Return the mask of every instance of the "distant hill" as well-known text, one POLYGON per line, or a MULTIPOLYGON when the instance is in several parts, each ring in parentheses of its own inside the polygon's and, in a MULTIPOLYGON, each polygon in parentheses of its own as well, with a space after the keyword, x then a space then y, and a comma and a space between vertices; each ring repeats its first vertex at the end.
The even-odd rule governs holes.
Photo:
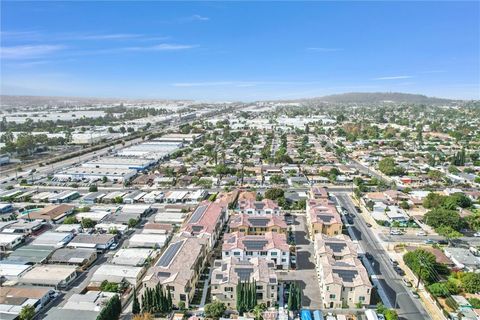
POLYGON ((428 97, 424 95, 392 92, 374 92, 370 93, 366 92, 354 92, 350 93, 337 94, 314 98, 308 99, 302 99, 303 102, 308 102, 317 103, 321 102, 336 103, 380 103, 385 102, 404 103, 427 104, 446 104, 456 101, 454 100, 432 97, 428 97))

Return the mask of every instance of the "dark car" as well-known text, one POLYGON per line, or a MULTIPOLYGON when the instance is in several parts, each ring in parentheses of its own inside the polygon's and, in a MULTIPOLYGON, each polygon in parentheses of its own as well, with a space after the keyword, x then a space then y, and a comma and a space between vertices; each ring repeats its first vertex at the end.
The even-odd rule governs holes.
POLYGON ((394 269, 398 275, 403 276, 405 275, 405 273, 400 267, 396 266, 395 268, 394 266, 394 269))
POLYGON ((368 260, 372 260, 373 258, 373 256, 369 253, 367 252, 365 255, 365 256, 368 260))
POLYGON ((366 223, 367 228, 368 227, 372 227, 372 224, 368 223, 366 223))

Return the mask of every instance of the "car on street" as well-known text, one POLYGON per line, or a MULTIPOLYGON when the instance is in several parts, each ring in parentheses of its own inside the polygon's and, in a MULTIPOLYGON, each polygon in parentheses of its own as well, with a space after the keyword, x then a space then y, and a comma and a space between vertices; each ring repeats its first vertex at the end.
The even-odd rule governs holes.
POLYGON ((367 252, 365 255, 365 256, 368 260, 372 260, 373 258, 373 256, 369 253, 367 252))
POLYGON ((394 269, 397 274, 401 276, 404 276, 405 274, 405 272, 400 267, 396 266, 395 265, 394 269))
POLYGON ((480 237, 480 232, 477 232, 472 235, 475 237, 480 237))
POLYGON ((434 244, 437 242, 431 239, 428 239, 423 242, 426 244, 434 244))
POLYGON ((412 295, 413 297, 418 299, 419 297, 419 293, 418 295, 417 291, 412 291, 412 295))
POLYGON ((109 248, 110 250, 114 250, 118 247, 118 243, 114 242, 113 244, 112 242, 112 246, 111 244, 109 248))
POLYGON ((420 231, 415 234, 418 236, 426 236, 427 235, 425 231, 420 231))
POLYGON ((372 224, 368 223, 366 223, 367 228, 368 227, 372 227, 372 224))
POLYGON ((401 235, 404 233, 400 230, 393 229, 390 231, 390 235, 401 235))
POLYGON ((402 282, 408 287, 412 287, 412 283, 408 280, 404 278, 402 278, 402 282))

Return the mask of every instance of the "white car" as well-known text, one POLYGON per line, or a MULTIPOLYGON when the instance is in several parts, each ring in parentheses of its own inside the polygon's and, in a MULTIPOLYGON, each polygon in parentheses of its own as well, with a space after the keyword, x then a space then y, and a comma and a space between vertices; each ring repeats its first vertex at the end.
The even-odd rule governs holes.
POLYGON ((473 236, 476 237, 480 237, 480 232, 476 232, 476 234, 475 232, 473 236))
POLYGON ((420 231, 415 234, 418 236, 425 236, 428 234, 424 231, 420 231))

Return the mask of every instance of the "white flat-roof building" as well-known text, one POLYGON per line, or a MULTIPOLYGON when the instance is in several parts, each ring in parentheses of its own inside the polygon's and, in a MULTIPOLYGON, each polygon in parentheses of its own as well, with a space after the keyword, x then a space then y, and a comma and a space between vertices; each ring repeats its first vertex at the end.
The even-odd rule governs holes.
POLYGON ((65 246, 68 242, 70 242, 74 235, 70 232, 64 232, 46 231, 34 239, 34 241, 30 244, 37 246, 58 247, 56 248, 65 246))
POLYGON ((76 266, 60 265, 52 265, 36 265, 31 269, 24 274, 19 278, 19 282, 23 284, 30 285, 34 285, 49 286, 57 288, 65 287, 72 281, 76 278, 76 266))
POLYGON ((112 157, 107 156, 105 157, 101 157, 98 159, 92 160, 82 164, 83 167, 96 168, 105 168, 114 169, 118 168, 125 169, 131 169, 139 171, 143 171, 147 169, 156 163, 156 161, 152 159, 148 159, 139 157, 112 157))
POLYGON ((128 247, 131 248, 162 248, 164 245, 167 239, 167 235, 155 234, 150 234, 138 233, 133 235, 132 235, 128 241, 128 247))
POLYGON ((23 242, 24 236, 20 234, 0 233, 0 252, 3 252, 8 251, 13 249, 17 246, 23 242))
POLYGON ((108 211, 89 211, 87 212, 80 212, 76 214, 76 217, 78 221, 81 221, 83 219, 90 219, 94 221, 98 222, 102 220, 111 213, 107 212, 108 211))
POLYGON ((128 248, 126 249, 121 249, 116 252, 111 261, 111 263, 116 265, 137 266, 144 266, 147 260, 157 254, 157 251, 150 249, 138 248, 132 249, 134 248, 128 248))
POLYGON ((104 168, 88 168, 79 166, 71 168, 65 170, 54 174, 54 178, 63 181, 70 181, 68 180, 77 181, 85 180, 94 181, 100 180, 106 177, 110 181, 117 182, 121 182, 128 181, 137 174, 137 171, 132 169, 104 168))
POLYGON ((142 276, 146 270, 142 267, 138 267, 110 264, 102 264, 94 273, 90 281, 100 283, 105 280, 116 283, 120 283, 124 280, 135 286, 142 276))

